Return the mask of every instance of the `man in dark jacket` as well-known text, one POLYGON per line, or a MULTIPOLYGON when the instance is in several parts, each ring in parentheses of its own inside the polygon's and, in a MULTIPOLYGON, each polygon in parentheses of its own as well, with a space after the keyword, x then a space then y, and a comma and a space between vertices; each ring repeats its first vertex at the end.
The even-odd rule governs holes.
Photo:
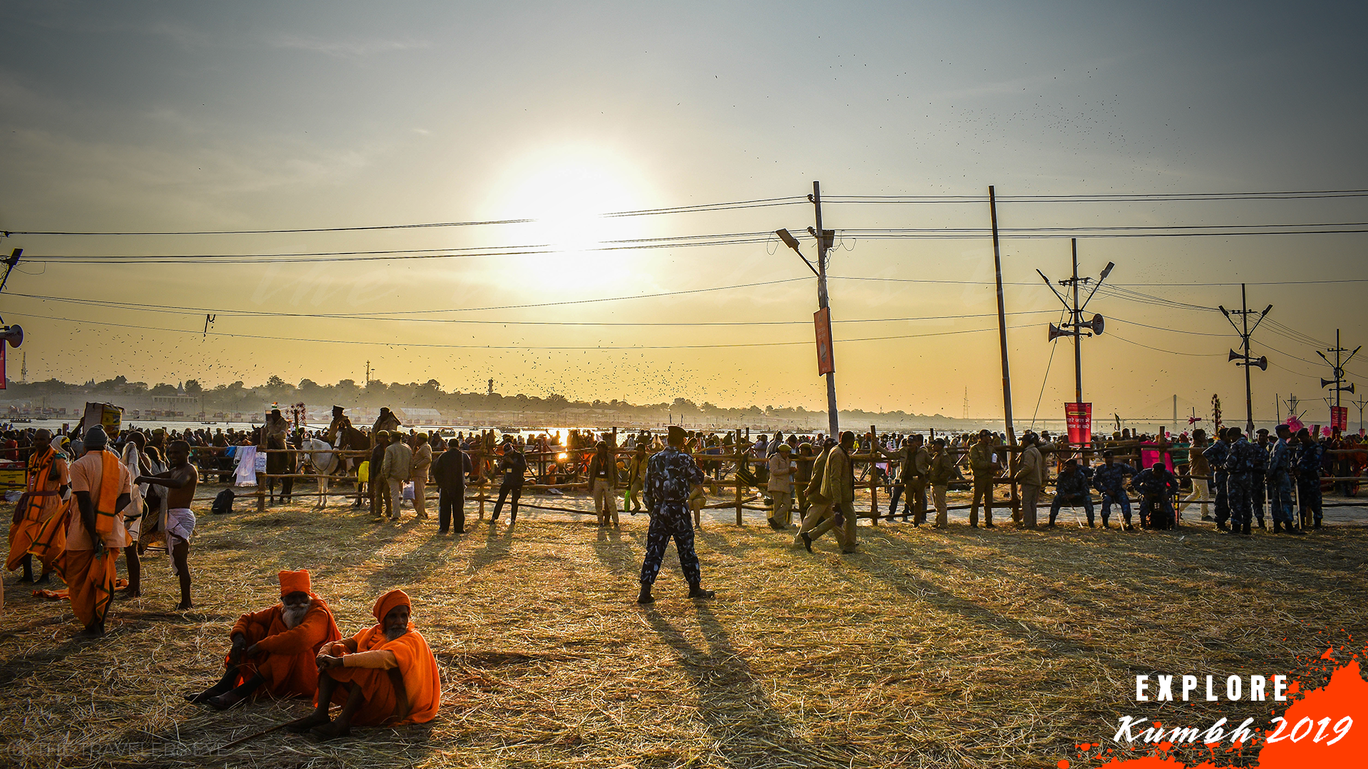
POLYGON ((510 523, 515 523, 526 469, 526 461, 524 456, 517 448, 510 438, 506 437, 503 444, 503 453, 497 470, 503 473, 503 479, 490 523, 496 524, 505 499, 510 497, 510 523))
POLYGON ((466 479, 472 468, 471 459, 460 448, 458 443, 453 439, 442 454, 433 462, 431 471, 439 489, 439 534, 447 534, 450 525, 454 524, 454 532, 460 534, 465 533, 464 498, 466 479))
POLYGON ((1056 481, 1056 493, 1051 505, 1048 525, 1052 527, 1056 525, 1056 519, 1062 506, 1066 504, 1084 506, 1089 527, 1095 527, 1094 510, 1090 494, 1090 471, 1079 465, 1077 459, 1070 458, 1060 471, 1056 481))

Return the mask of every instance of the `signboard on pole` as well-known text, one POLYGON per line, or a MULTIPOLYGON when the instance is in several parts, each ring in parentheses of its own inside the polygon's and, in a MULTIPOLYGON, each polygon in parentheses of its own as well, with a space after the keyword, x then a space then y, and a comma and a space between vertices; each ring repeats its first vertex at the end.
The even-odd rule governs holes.
POLYGON ((1335 407, 1331 406, 1331 430, 1337 429, 1344 431, 1348 431, 1348 407, 1335 407))
POLYGON ((829 308, 823 308, 814 313, 814 319, 816 334, 816 342, 819 376, 834 372, 834 354, 832 344, 830 313, 829 308))
POLYGON ((1065 408, 1068 437, 1069 443, 1075 445, 1083 445, 1091 442, 1091 403, 1066 403, 1065 408))

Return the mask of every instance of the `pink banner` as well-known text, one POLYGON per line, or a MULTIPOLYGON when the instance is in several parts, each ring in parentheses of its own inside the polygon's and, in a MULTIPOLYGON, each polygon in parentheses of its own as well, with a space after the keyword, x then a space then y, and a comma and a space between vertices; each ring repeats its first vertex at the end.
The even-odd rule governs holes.
POLYGON ((1066 403, 1065 408, 1068 437, 1069 443, 1075 445, 1087 444, 1091 442, 1091 403, 1066 403))

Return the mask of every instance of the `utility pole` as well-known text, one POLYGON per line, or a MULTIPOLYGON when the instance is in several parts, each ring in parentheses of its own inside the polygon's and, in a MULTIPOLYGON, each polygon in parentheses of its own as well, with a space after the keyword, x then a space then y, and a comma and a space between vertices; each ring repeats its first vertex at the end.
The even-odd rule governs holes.
POLYGON ((1353 405, 1357 407, 1360 412, 1360 433, 1364 433, 1364 413, 1365 405, 1368 405, 1368 401, 1366 401, 1363 395, 1360 395, 1358 400, 1349 402, 1353 405))
POLYGON ((995 270, 996 292, 1000 342, 1004 408, 1008 446, 1015 447, 1017 443, 1014 429, 1007 343, 1005 324, 1005 310, 998 226, 995 199, 995 186, 989 185, 989 197, 995 270))
MULTIPOLYGON (((834 234, 823 229, 820 189, 820 181, 814 181, 811 199, 815 212, 815 229, 810 231, 817 240, 818 256, 818 278, 819 310, 829 309, 826 270, 830 243, 834 234)), ((828 371, 825 375, 826 381, 830 437, 835 440, 840 440, 836 394, 834 380, 834 371, 828 371)))
POLYGON ((1357 347, 1351 352, 1341 346, 1340 329, 1336 329, 1336 345, 1326 351, 1334 354, 1335 358, 1333 364, 1325 354, 1317 349, 1317 354, 1328 364, 1332 366, 1333 379, 1321 379, 1321 388, 1332 387, 1334 401, 1333 405, 1336 409, 1341 408, 1341 392, 1354 393, 1354 386, 1352 382, 1345 386, 1344 367, 1358 353, 1362 346, 1357 347), (1341 355, 1345 352, 1349 352, 1348 356, 1341 360, 1341 355))
MULTIPOLYGON (((786 228, 775 231, 784 244, 796 252, 818 279, 818 291, 819 317, 826 318, 825 330, 831 364, 824 373, 826 380, 829 436, 839 441, 838 414, 834 378, 834 347, 830 338, 829 311, 826 269, 831 245, 834 238, 834 231, 823 229, 819 181, 813 181, 813 193, 807 198, 813 203, 815 211, 815 228, 807 228, 816 240, 818 252, 816 267, 801 253, 798 241, 786 228)), ((821 365, 821 329, 822 323, 819 319, 819 365, 821 365)))
POLYGON ((1228 361, 1236 361, 1238 366, 1243 366, 1245 370, 1247 415, 1246 434, 1252 436, 1254 429, 1252 414, 1252 385, 1249 368, 1255 365, 1266 372, 1268 363, 1266 355, 1255 359, 1250 355, 1250 337, 1274 306, 1271 304, 1261 312, 1249 309, 1247 303, 1246 286, 1242 282, 1241 287, 1242 305, 1240 310, 1227 310, 1222 306, 1217 306, 1242 339, 1242 352, 1230 351, 1228 361), (1248 319, 1253 313, 1258 315, 1254 328, 1250 329, 1248 319), (1241 315, 1242 325, 1237 325, 1231 315, 1241 315))
POLYGON ((1049 325, 1048 340, 1052 341, 1058 337, 1067 335, 1074 337, 1075 377, 1075 403, 1083 403, 1081 379, 1081 338, 1085 335, 1090 336, 1099 336, 1103 333, 1104 323, 1102 316, 1096 315, 1089 321, 1083 321, 1083 312, 1093 296, 1114 267, 1114 263, 1108 263, 1086 299, 1080 304, 1080 286, 1091 282, 1091 278, 1085 277, 1080 278, 1078 274, 1077 243, 1076 238, 1071 240, 1072 264, 1072 277, 1058 281, 1060 285, 1072 289, 1072 303, 1055 289, 1049 278, 1041 270, 1036 271, 1070 314, 1070 319, 1059 326, 1049 325))
POLYGON ((367 359, 366 363, 365 376, 365 384, 367 387, 371 380, 370 369, 370 363, 367 359))

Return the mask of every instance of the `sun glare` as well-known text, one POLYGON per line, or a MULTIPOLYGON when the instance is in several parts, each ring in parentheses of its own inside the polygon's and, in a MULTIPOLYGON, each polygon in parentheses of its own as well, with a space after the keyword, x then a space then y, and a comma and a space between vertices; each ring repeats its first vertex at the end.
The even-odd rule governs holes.
POLYGON ((634 257, 628 252, 611 250, 609 241, 640 237, 642 222, 632 218, 602 217, 604 213, 642 208, 643 196, 622 158, 599 152, 563 149, 539 154, 519 163, 500 208, 509 216, 536 220, 520 228, 525 243, 546 244, 554 253, 526 258, 527 282, 534 287, 563 294, 597 288, 620 290, 632 283, 634 257))

